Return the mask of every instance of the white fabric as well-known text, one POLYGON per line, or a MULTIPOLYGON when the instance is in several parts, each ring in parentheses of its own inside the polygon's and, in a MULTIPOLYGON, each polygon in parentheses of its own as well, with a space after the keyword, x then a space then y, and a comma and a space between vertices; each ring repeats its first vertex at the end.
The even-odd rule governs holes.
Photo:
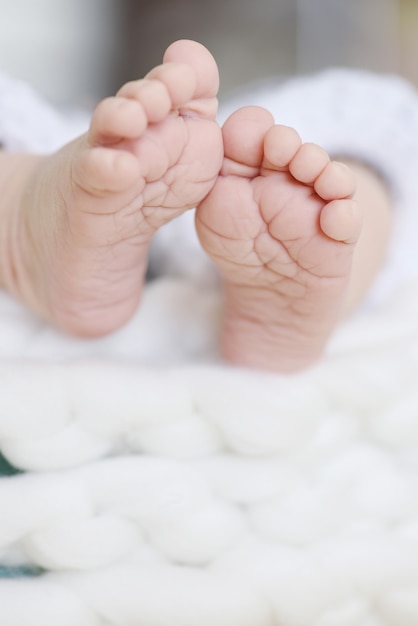
POLYGON ((158 280, 147 287, 143 308, 127 327, 108 339, 80 343, 40 324, 4 294, 0 300, 0 326, 4 329, 0 375, 0 447, 11 462, 29 471, 25 474, 0 480, 0 564, 33 563, 50 572, 35 579, 0 580, 0 623, 10 626, 147 626, 151 624, 226 626, 415 626, 418 622, 418 392, 418 283, 407 285, 388 304, 353 318, 338 331, 323 362, 306 373, 289 377, 233 370, 207 358, 208 346, 216 345, 220 304, 216 291, 203 290, 186 279, 158 280))
POLYGON ((60 113, 47 103, 26 83, 14 80, 6 75, 0 73, 0 144, 9 150, 18 151, 29 150, 38 153, 54 151, 79 134, 87 129, 88 120, 85 113, 80 112, 68 114, 60 113))
MULTIPOLYGON (((4 293, 0 297, 0 448, 10 461, 28 472, 0 480, 0 564, 36 563, 49 571, 41 577, 0 581, 0 623, 9 626, 196 626, 416 626, 418 622, 418 298, 418 280, 401 273, 398 283, 385 283, 389 296, 345 323, 336 334, 323 361, 310 371, 290 377, 243 371, 221 365, 216 352, 220 300, 216 287, 186 277, 159 279, 147 286, 142 308, 127 326, 106 339, 87 341, 71 339, 40 322, 4 293)), ((396 195, 406 215, 413 198, 414 182, 410 181, 396 195)), ((414 96, 401 84, 400 92, 414 96)), ((300 82, 288 89, 302 89, 300 82)))

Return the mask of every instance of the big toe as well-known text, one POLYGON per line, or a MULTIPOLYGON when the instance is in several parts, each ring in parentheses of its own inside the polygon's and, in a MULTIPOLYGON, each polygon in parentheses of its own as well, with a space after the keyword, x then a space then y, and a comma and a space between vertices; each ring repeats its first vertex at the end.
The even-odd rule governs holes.
POLYGON ((171 44, 167 49, 163 58, 164 63, 170 62, 183 63, 188 65, 193 68, 196 74, 197 82, 196 90, 194 96, 195 99, 204 98, 208 98, 216 96, 219 88, 219 74, 217 65, 215 60, 211 53, 201 44, 191 40, 180 40, 171 44))
POLYGON ((226 159, 223 174, 241 175, 253 177, 258 174, 258 170, 263 162, 264 154, 264 140, 267 132, 274 124, 273 116, 264 108, 256 106, 248 106, 240 109, 233 113, 226 121, 222 130, 223 134, 225 155, 226 159))

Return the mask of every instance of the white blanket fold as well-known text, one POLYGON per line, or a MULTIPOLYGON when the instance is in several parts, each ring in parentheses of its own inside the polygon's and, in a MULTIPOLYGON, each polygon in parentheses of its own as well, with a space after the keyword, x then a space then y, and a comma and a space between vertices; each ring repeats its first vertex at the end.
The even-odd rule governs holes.
POLYGON ((86 342, 70 339, 38 322, 3 294, 0 303, 0 319, 6 356, 0 362, 0 447, 5 457, 25 473, 0 479, 0 561, 9 571, 24 563, 41 568, 37 577, 0 580, 0 623, 9 626, 166 626, 414 626, 418 625, 418 323, 417 284, 404 284, 390 303, 363 311, 340 327, 321 363, 300 375, 284 376, 234 369, 221 364, 216 355, 220 302, 215 290, 204 289, 183 278, 149 284, 142 309, 128 326, 110 338, 86 342))

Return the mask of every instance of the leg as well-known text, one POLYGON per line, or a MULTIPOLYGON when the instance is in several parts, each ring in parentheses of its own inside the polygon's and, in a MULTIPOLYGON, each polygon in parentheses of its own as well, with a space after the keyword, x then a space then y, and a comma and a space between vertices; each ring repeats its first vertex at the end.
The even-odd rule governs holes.
POLYGON ((391 232, 392 220, 392 200, 389 192, 384 182, 372 169, 361 163, 350 160, 343 160, 354 172, 356 179, 356 191, 354 197, 363 210, 363 222, 362 231, 354 252, 350 279, 343 309, 343 315, 348 314, 356 308, 366 294, 370 286, 384 261, 391 232))
POLYGON ((6 204, 1 225, 3 236, 0 282, 41 315, 69 332, 86 336, 102 335, 119 327, 133 314, 140 299, 147 262, 148 246, 157 229, 186 210, 196 206, 213 186, 222 163, 222 136, 215 119, 217 107, 218 71, 212 56, 202 45, 188 41, 179 41, 168 48, 162 65, 155 68, 142 80, 126 84, 115 97, 102 101, 94 113, 89 132, 50 157, 19 157, 2 153, 3 176, 0 184, 6 204))
POLYGON ((389 201, 375 177, 362 168, 355 168, 360 182, 356 193, 356 177, 346 165, 330 161, 325 151, 315 145, 303 144, 294 129, 275 125, 268 111, 255 107, 248 107, 233 114, 223 128, 225 161, 216 185, 198 208, 196 219, 198 233, 203 246, 219 268, 224 283, 225 311, 221 341, 224 357, 235 364, 285 372, 296 371, 313 363, 321 354, 328 338, 341 316, 361 298, 382 258, 389 229, 389 201), (376 214, 382 217, 384 226, 376 232, 376 214), (368 202, 374 203, 370 213, 368 202), (368 264, 367 272, 361 265, 368 264))

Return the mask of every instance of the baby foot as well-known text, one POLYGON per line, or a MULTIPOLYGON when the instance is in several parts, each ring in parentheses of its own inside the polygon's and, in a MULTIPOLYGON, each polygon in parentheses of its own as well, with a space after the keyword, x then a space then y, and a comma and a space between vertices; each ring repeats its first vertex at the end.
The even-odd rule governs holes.
POLYGON ((232 114, 223 127, 225 160, 217 183, 197 209, 196 225, 200 241, 219 269, 223 280, 225 299, 225 311, 221 342, 223 353, 227 360, 239 365, 289 372, 303 368, 317 359, 340 315, 350 277, 353 254, 361 229, 362 217, 360 208, 352 198, 355 188, 354 176, 347 166, 330 160, 326 152, 315 144, 302 144, 297 132, 285 126, 275 126, 271 114, 257 107, 247 107, 232 114))
POLYGON ((213 186, 222 163, 223 152, 221 132, 215 120, 217 108, 218 72, 214 59, 204 47, 192 41, 178 41, 167 49, 162 65, 153 69, 144 79, 124 85, 115 97, 103 100, 95 110, 88 133, 52 156, 41 160, 27 187, 21 212, 26 230, 26 251, 21 263, 19 285, 13 290, 45 317, 72 333, 88 336, 98 336, 118 328, 132 315, 138 304, 146 271, 148 247, 156 230, 184 211, 197 205, 213 186))

